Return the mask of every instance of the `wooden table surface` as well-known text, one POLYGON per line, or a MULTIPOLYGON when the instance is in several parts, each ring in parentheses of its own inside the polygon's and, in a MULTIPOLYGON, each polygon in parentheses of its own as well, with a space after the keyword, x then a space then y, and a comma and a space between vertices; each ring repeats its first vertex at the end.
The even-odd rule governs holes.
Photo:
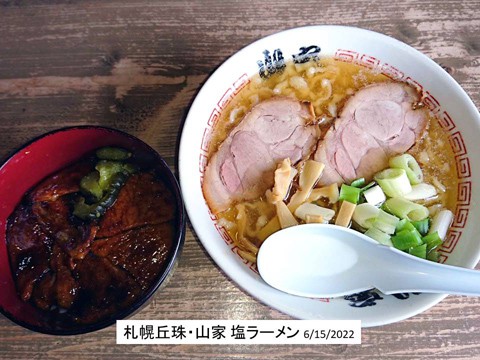
MULTIPOLYGON (((71 0, 16 1, 0 0, 0 157, 4 157, 26 141, 47 131, 68 125, 97 124, 118 128, 137 136, 149 143, 175 168, 181 124, 196 93, 217 66, 236 51, 258 38, 292 27, 316 24, 341 24, 361 27, 388 34, 420 50, 445 67, 479 106, 480 102, 480 1, 321 1, 317 0, 233 1, 110 1, 86 2, 71 0)), ((123 346, 115 344, 115 327, 82 336, 56 337, 29 332, 0 316, 0 358, 4 359, 127 358, 153 358, 182 359, 205 358, 279 359, 333 357, 353 359, 374 358, 432 358, 439 359, 462 358, 480 358, 480 299, 451 296, 438 305, 419 315, 399 323, 362 330, 362 345, 298 346, 227 346, 187 345, 123 346)), ((263 305, 239 289, 213 262, 188 224, 184 249, 177 268, 168 284, 134 319, 290 319, 284 315, 263 305)))

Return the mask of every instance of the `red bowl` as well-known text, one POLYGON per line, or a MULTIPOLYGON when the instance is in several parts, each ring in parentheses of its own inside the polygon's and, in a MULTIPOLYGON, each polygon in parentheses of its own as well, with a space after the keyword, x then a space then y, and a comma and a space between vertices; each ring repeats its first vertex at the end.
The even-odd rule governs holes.
POLYGON ((165 162, 156 151, 139 139, 120 131, 114 129, 96 126, 80 126, 60 129, 43 135, 29 142, 7 159, 0 168, 0 312, 14 322, 31 330, 44 333, 60 335, 67 335, 84 333, 94 331, 111 325, 117 320, 129 316, 143 305, 148 300, 164 281, 173 268, 183 246, 185 229, 185 213, 182 199, 177 180, 165 162), (176 241, 168 259, 164 272, 159 275, 155 282, 147 292, 132 305, 111 317, 94 324, 65 327, 54 326, 45 314, 30 304, 21 300, 16 291, 10 267, 6 243, 6 226, 8 218, 27 191, 46 177, 83 157, 95 149, 104 146, 118 146, 128 149, 150 165, 166 183, 174 194, 177 202, 177 208, 176 241))

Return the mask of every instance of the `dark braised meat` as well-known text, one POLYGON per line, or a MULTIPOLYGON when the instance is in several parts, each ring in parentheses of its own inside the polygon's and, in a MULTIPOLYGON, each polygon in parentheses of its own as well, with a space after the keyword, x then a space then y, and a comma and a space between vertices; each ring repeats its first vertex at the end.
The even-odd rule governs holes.
POLYGON ((67 309, 72 306, 78 294, 78 283, 74 278, 71 269, 73 266, 69 257, 62 249, 59 245, 54 245, 51 260, 51 268, 56 273, 55 290, 55 296, 57 304, 61 307, 67 309))
POLYGON ((95 256, 94 254, 90 253, 81 261, 75 271, 77 277, 81 288, 80 301, 78 306, 80 315, 79 320, 82 322, 92 322, 96 321, 100 318, 113 314, 118 310, 126 307, 131 304, 141 292, 141 288, 129 274, 122 269, 111 264, 108 259, 95 256))
POLYGON ((91 162, 82 162, 65 169, 45 180, 26 195, 9 218, 7 225, 7 243, 12 271, 19 295, 25 301, 29 301, 38 308, 51 313, 55 322, 93 323, 106 318, 129 306, 151 287, 166 265, 175 238, 175 200, 170 190, 151 173, 128 174, 128 180, 119 190, 115 202, 100 219, 83 219, 74 215, 75 202, 81 196, 85 196, 84 189, 80 191, 80 183, 94 168, 91 162))
POLYGON ((148 224, 151 225, 162 223, 173 219, 176 210, 173 207, 175 203, 173 196, 169 189, 151 173, 139 173, 131 176, 121 190, 115 203, 112 207, 108 209, 100 222, 100 228, 96 236, 97 238, 110 237, 130 229, 148 224))
POLYGON ((78 224, 74 224, 71 218, 71 211, 66 197, 61 197, 56 200, 36 202, 32 204, 32 210, 43 228, 51 237, 55 239, 60 246, 74 259, 82 259, 87 253, 91 242, 94 238, 98 228, 96 225, 84 223, 78 224))
POLYGON ((48 310, 56 304, 56 295, 55 290, 56 276, 51 270, 46 273, 37 281, 33 290, 32 297, 34 304, 38 307, 43 310, 48 310))
POLYGON ((59 172, 43 181, 32 190, 30 198, 33 202, 40 201, 53 201, 61 196, 79 191, 80 187, 80 182, 83 177, 93 170, 93 164, 89 161, 84 161, 67 167, 59 172))
POLYGON ((83 291, 89 294, 90 301, 93 305, 102 307, 114 303, 130 302, 133 298, 140 290, 138 285, 130 275, 120 268, 115 266, 107 259, 96 256, 94 254, 90 254, 77 266, 76 273, 83 291))
POLYGON ((113 237, 95 240, 92 245, 92 251, 95 255, 108 258, 111 263, 124 269, 146 290, 163 267, 166 261, 172 245, 172 239, 174 235, 174 226, 170 222, 154 225, 149 225, 124 232, 113 237))
POLYGON ((52 243, 52 239, 48 235, 41 227, 32 213, 30 207, 21 204, 10 217, 7 228, 7 243, 10 259, 16 280, 18 290, 21 297, 24 301, 30 299, 33 290, 34 282, 46 272, 49 270, 49 249, 52 243))

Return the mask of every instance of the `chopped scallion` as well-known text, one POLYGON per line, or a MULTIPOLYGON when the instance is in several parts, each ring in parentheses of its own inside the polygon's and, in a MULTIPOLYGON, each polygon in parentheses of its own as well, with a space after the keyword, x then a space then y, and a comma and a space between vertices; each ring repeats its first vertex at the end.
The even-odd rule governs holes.
POLYGON ((382 231, 390 235, 394 233, 396 229, 396 225, 398 224, 399 220, 396 216, 391 215, 384 211, 380 209, 374 222, 373 221, 373 226, 382 231))
POLYGON ((387 234, 380 230, 376 228, 372 227, 365 232, 365 236, 366 235, 384 245, 391 246, 393 246, 390 235, 387 234))
POLYGON ((383 191, 379 185, 376 185, 364 191, 363 190, 363 195, 368 203, 372 205, 377 205, 383 203, 386 199, 386 197, 383 191))
POLYGON ((365 184, 365 178, 359 178, 355 180, 349 185, 357 188, 362 188, 365 184))
POLYGON ((405 170, 407 176, 411 184, 420 184, 423 180, 423 174, 417 162, 413 156, 409 154, 403 154, 390 159, 389 164, 392 168, 396 168, 405 170))
POLYGON ((375 220, 378 214, 381 210, 376 207, 372 205, 367 203, 362 203, 364 204, 357 205, 353 214, 353 221, 364 229, 368 229, 372 227, 375 220))
POLYGON ((396 232, 398 232, 406 228, 408 225, 409 224, 411 225, 408 219, 401 219, 397 224, 396 228, 396 232))
POLYGON ((435 250, 431 250, 433 251, 428 252, 426 258, 426 259, 434 262, 438 262, 439 258, 439 253, 435 250))
POLYGON ((413 226, 417 229, 422 236, 428 235, 427 234, 429 230, 429 218, 425 218, 425 219, 418 221, 413 221, 411 222, 413 226))
POLYGON ((412 255, 423 259, 426 259, 427 251, 427 247, 426 243, 415 247, 409 248, 408 252, 412 255))
POLYGON ((402 219, 407 219, 411 221, 417 221, 422 220, 428 217, 429 213, 428 209, 424 206, 415 203, 410 201, 403 198, 391 198, 386 201, 382 207, 388 212, 401 218, 402 219))
POLYGON ((422 239, 423 243, 424 243, 428 244, 432 242, 438 242, 438 241, 442 242, 442 240, 439 236, 437 232, 436 231, 434 232, 429 234, 425 236, 424 235, 422 239))
POLYGON ((420 235, 416 229, 410 230, 405 229, 395 234, 391 239, 394 247, 400 250, 406 250, 410 248, 422 245, 422 239, 420 235))
POLYGON ((436 250, 441 246, 443 242, 439 239, 431 241, 428 243, 426 243, 427 247, 427 253, 431 252, 432 251, 436 250))
POLYGON ((438 232, 440 239, 444 240, 447 234, 449 228, 453 220, 454 215, 453 214, 450 210, 440 210, 433 218, 432 223, 429 232, 431 233, 438 232))
POLYGON ((412 191, 404 196, 406 199, 414 201, 420 200, 424 200, 436 196, 437 194, 435 187, 429 184, 421 183, 422 184, 418 184, 412 185, 412 191))
POLYGON ((346 201, 351 202, 349 203, 357 204, 359 200, 360 196, 361 189, 356 187, 351 186, 344 184, 342 184, 340 191, 340 193, 339 200, 346 201))
POLYGON ((386 169, 375 175, 375 179, 382 189, 387 196, 392 197, 400 197, 405 195, 411 192, 412 188, 409 180, 404 169, 386 169))
POLYGON ((377 184, 375 181, 371 181, 371 182, 361 188, 361 191, 364 192, 369 189, 373 187, 377 184))
POLYGON ((413 222, 408 221, 405 225, 402 230, 414 231, 418 233, 421 238, 421 235, 412 223, 413 222))

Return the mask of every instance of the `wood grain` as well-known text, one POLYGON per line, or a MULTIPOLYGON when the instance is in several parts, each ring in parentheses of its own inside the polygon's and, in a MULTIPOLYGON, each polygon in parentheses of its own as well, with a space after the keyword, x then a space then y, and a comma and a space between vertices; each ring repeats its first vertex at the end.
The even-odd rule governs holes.
MULTIPOLYGON (((300 2, 283 0, 271 1, 101 1, 0 1, 0 157, 4 157, 24 142, 49 130, 76 124, 100 124, 121 129, 144 139, 164 156, 171 167, 176 168, 176 156, 181 125, 189 106, 198 90, 215 68, 232 54, 256 39, 287 28, 316 24, 341 24, 362 27, 390 35, 425 53, 446 68, 479 106, 480 102, 480 37, 480 1, 329 1, 307 0, 300 2)), ((480 299, 451 296, 426 312, 396 324, 363 330, 361 346, 193 346, 189 345, 155 346, 115 346, 115 328, 111 327, 93 334, 67 337, 54 337, 29 332, 0 316, 0 359, 128 358, 201 359, 223 358, 240 359, 342 358, 355 359, 378 358, 410 358, 461 359, 480 358, 480 299)), ((205 252, 189 225, 184 250, 176 270, 166 287, 156 294, 152 302, 133 318, 138 319, 286 319, 290 318, 267 307, 243 292, 222 273, 205 252)))

